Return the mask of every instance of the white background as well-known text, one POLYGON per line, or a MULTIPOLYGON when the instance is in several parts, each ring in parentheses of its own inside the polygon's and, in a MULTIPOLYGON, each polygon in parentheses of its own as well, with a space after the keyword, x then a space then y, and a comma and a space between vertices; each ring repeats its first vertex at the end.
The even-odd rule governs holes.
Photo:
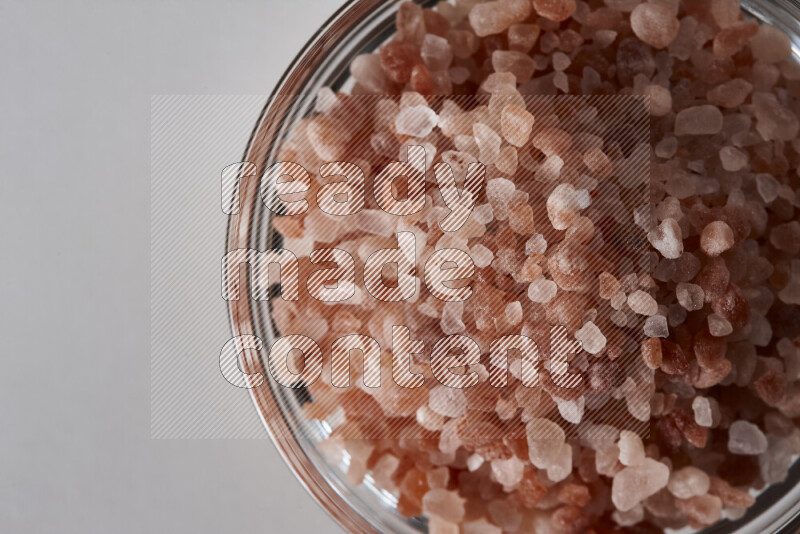
MULTIPOLYGON (((0 3, 0 244, 2 252, 0 287, 0 353, 3 365, 0 375, 0 532, 15 533, 290 533, 334 532, 339 530, 299 485, 268 440, 150 440, 149 222, 150 188, 150 99, 153 94, 267 94, 297 51, 338 5, 338 0, 152 0, 124 1, 4 0, 0 3)), ((249 123, 241 133, 243 144, 249 134, 249 123)), ((200 179, 218 180, 214 172, 200 179)))

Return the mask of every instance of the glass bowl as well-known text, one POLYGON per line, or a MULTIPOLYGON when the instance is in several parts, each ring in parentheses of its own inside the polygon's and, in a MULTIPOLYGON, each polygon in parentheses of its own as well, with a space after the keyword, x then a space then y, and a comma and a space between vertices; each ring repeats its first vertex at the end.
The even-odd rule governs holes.
MULTIPOLYGON (((348 64, 358 55, 374 51, 394 33, 394 17, 401 2, 397 0, 349 0, 313 35, 291 63, 272 92, 256 123, 247 145, 243 160, 253 162, 263 170, 267 161, 275 161, 279 144, 299 121, 313 112, 315 95, 322 86, 345 91, 351 82, 348 64)), ((397 498, 375 486, 368 474, 363 484, 355 486, 346 479, 347 460, 339 465, 331 465, 317 446, 331 432, 327 424, 304 418, 301 408, 309 396, 303 389, 288 389, 265 379, 262 386, 250 389, 255 407, 276 447, 306 489, 346 531, 368 533, 416 533, 428 531, 426 518, 404 518, 396 512, 397 498)), ((735 521, 724 520, 702 531, 706 533, 794 533, 800 530, 800 463, 795 461, 785 482, 767 487, 743 517, 735 521)), ((242 248, 265 250, 280 247, 281 238, 271 225, 271 212, 259 198, 259 176, 242 178, 239 193, 241 210, 228 219, 226 251, 242 248)), ((277 337, 268 301, 240 299, 229 302, 229 314, 233 336, 255 335, 269 347, 277 337)), ((800 57, 800 3, 792 0, 742 0, 744 14, 777 27, 790 36, 795 57, 800 57)), ((242 354, 241 368, 246 373, 268 375, 267 365, 258 351, 248 350, 242 354)), ((424 7, 434 7, 435 1, 419 2, 424 7)), ((242 287, 248 288, 248 280, 242 277, 242 287)))

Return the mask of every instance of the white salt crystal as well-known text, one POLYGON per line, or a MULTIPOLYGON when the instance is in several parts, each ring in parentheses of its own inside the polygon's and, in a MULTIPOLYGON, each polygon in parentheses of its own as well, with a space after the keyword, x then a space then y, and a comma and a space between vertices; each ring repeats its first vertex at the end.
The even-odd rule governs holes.
POLYGON ((564 400, 554 396, 553 398, 557 405, 560 415, 567 421, 573 424, 579 424, 582 420, 585 409, 585 396, 581 396, 574 400, 564 400))
POLYGON ((722 129, 723 123, 723 116, 720 110, 716 106, 708 105, 700 105, 681 110, 675 117, 675 123, 674 132, 676 136, 687 135, 710 135, 719 133, 722 129))
POLYGON ((448 387, 443 385, 439 385, 430 390, 429 403, 431 410, 443 416, 454 418, 459 417, 465 413, 467 408, 467 400, 462 389, 448 387))
POLYGON ((759 194, 765 203, 771 203, 777 198, 780 186, 780 182, 773 176, 769 174, 758 174, 756 177, 756 186, 759 194))
POLYGON ((425 35, 420 54, 423 61, 428 68, 432 71, 442 71, 448 68, 453 59, 453 54, 448 39, 429 33, 425 35))
POLYGON ((666 338, 669 334, 669 330, 666 317, 661 315, 654 315, 646 319, 644 326, 644 335, 647 337, 656 338, 666 338))
POLYGON ((569 443, 561 443, 561 444, 552 462, 546 467, 547 477, 554 482, 559 482, 567 478, 572 472, 572 464, 573 452, 569 443))
POLYGON ((703 427, 710 428, 713 424, 713 413, 711 403, 709 399, 701 396, 696 396, 692 403, 692 407, 696 423, 703 427))
POLYGON ((512 197, 516 189, 514 182, 505 178, 495 178, 487 182, 486 187, 486 195, 488 200, 491 205, 493 212, 495 218, 499 220, 507 220, 508 216, 508 204, 512 197))
POLYGON ((792 463, 792 457, 793 453, 792 446, 789 440, 770 435, 768 438, 768 450, 759 456, 759 465, 762 478, 766 484, 773 484, 783 482, 788 474, 788 470, 792 463))
POLYGON ((328 87, 321 87, 317 93, 315 103, 315 111, 321 113, 327 113, 337 106, 339 102, 338 98, 333 90, 328 87))
POLYGON ((484 268, 490 265, 495 256, 492 251, 483 245, 478 244, 470 249, 470 255, 477 268, 484 268))
POLYGON ((542 234, 535 234, 525 243, 525 251, 526 255, 543 254, 547 251, 547 242, 542 234))
POLYGON ((433 110, 426 106, 416 105, 403 108, 397 116, 395 120, 395 126, 398 133, 415 137, 423 138, 430 134, 438 121, 438 116, 433 110))
POLYGON ((789 304, 800 304, 800 260, 792 259, 791 264, 790 280, 778 293, 778 298, 783 302, 789 304))
POLYGON ((653 316, 658 312, 658 304, 652 296, 646 292, 641 290, 636 290, 627 297, 627 303, 631 310, 640 315, 653 316))
POLYGON ((522 319, 523 315, 521 303, 519 301, 515 301, 507 304, 505 308, 505 315, 508 322, 512 325, 516 325, 520 323, 522 319))
POLYGON ((469 472, 473 472, 480 468, 483 465, 484 461, 483 457, 478 454, 471 454, 467 459, 467 465, 469 472))
POLYGON ((493 220, 493 216, 492 209, 491 205, 487 203, 475 207, 473 212, 473 216, 476 222, 485 225, 489 223, 493 220))
POLYGON ((710 478, 705 472, 698 468, 693 466, 687 466, 672 473, 667 486, 670 493, 680 499, 688 499, 695 496, 706 494, 710 487, 710 478))
POLYGON ((648 233, 648 240, 665 258, 672 259, 677 259, 683 252, 682 231, 677 221, 671 217, 663 220, 657 228, 648 233))
POLYGON ((490 127, 482 123, 475 123, 473 126, 473 134, 480 152, 479 160, 486 165, 494 164, 499 154, 502 140, 498 134, 490 127))
POLYGON ((695 311, 701 309, 704 305, 704 290, 698 285, 689 283, 681 282, 676 285, 676 297, 681 306, 688 311, 695 311))
POLYGON ((746 421, 738 420, 731 424, 729 430, 728 449, 732 454, 751 455, 757 455, 766 451, 768 445, 766 437, 758 426, 746 421))
POLYGON ((575 200, 577 204, 579 209, 583 210, 591 205, 591 196, 589 191, 585 189, 580 189, 575 192, 575 200))
POLYGON ((536 303, 546 303, 552 300, 555 296, 557 292, 557 286, 554 281, 543 278, 538 278, 529 285, 528 292, 528 296, 530 300, 536 303))
POLYGON ((733 333, 733 328, 730 322, 722 317, 712 312, 707 318, 709 330, 712 336, 717 337, 723 337, 733 333))
POLYGON ((624 512, 630 510, 642 501, 654 494, 667 485, 669 479, 670 471, 667 465, 647 457, 640 466, 628 466, 615 475, 612 484, 612 501, 617 508, 624 512))
POLYGON ((719 155, 722 166, 724 170, 732 172, 739 171, 747 165, 748 161, 747 153, 733 146, 727 146, 720 149, 719 155))
POLYGON ((626 466, 635 466, 640 464, 644 461, 646 456, 643 443, 640 437, 636 434, 628 430, 622 430, 620 433, 620 438, 617 445, 619 449, 619 459, 622 464, 626 466))
POLYGON ((524 466, 523 462, 513 455, 508 459, 494 459, 491 463, 491 469, 495 479, 498 483, 505 487, 513 487, 521 481, 524 471, 524 466))
POLYGON ((570 226, 580 208, 575 197, 575 188, 570 184, 562 183, 555 188, 548 198, 546 205, 549 218, 554 228, 558 230, 565 230, 570 226))
POLYGON ((589 321, 575 332, 575 338, 581 342, 582 349, 591 354, 595 355, 600 353, 606 347, 607 339, 600 330, 593 322, 589 321))

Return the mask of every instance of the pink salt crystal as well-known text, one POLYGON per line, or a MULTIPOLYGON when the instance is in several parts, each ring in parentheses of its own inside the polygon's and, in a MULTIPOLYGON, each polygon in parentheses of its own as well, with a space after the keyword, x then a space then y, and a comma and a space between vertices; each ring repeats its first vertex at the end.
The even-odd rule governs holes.
POLYGON ((421 57, 427 67, 432 71, 439 71, 446 70, 450 65, 453 59, 453 54, 450 45, 446 39, 432 34, 427 34, 424 39, 421 50, 421 57))
POLYGON ((548 216, 553 226, 556 230, 565 230, 571 225, 579 209, 577 201, 575 197, 575 188, 570 184, 562 183, 557 186, 550 195, 547 200, 546 205, 548 216))
POLYGON ((682 200, 695 195, 696 192, 697 182, 695 175, 684 172, 674 172, 667 180, 664 186, 665 191, 672 197, 678 200, 682 200))
POLYGON ((521 481, 523 476, 524 464, 514 455, 507 459, 495 459, 491 461, 491 469, 495 480, 504 487, 513 487, 521 481))
POLYGON ((457 85, 462 84, 468 80, 471 73, 468 68, 462 67, 453 67, 448 70, 452 83, 457 85))
POLYGON ((478 244, 470 249, 470 255, 477 268, 484 268, 490 265, 494 257, 492 251, 483 245, 478 244))
POLYGON ((605 48, 612 44, 617 37, 618 32, 611 30, 599 30, 594 33, 593 39, 595 44, 601 48, 605 48))
POLYGON ((486 165, 493 164, 498 157, 502 141, 499 135, 490 127, 482 123, 475 123, 473 126, 473 133, 480 152, 479 160, 486 165))
MULTIPOLYGON (((783 303, 796 305, 800 304, 800 260, 792 259, 791 266, 790 280, 778 293, 778 297, 783 303)), ((766 343, 762 343, 759 345, 766 345, 766 343)), ((754 329, 756 324, 754 321, 754 329)), ((770 323, 766 323, 768 327, 770 323)))
POLYGON ((556 155, 551 155, 546 157, 545 161, 535 170, 535 179, 541 182, 549 182, 557 180, 559 178, 561 171, 564 166, 564 160, 556 155))
POLYGON ((571 63, 570 57, 562 52, 555 52, 552 57, 553 68, 557 71, 563 71, 567 69, 571 63))
POLYGON ((650 114, 657 117, 663 116, 672 111, 672 97, 669 90, 659 85, 648 85, 644 90, 644 95, 649 98, 649 106, 650 114))
POLYGON ((569 93, 569 84, 567 75, 564 72, 556 71, 553 77, 553 85, 564 93, 569 93))
POLYGON ((477 223, 485 225, 491 222, 494 218, 491 204, 483 204, 475 207, 472 215, 474 219, 477 223))
POLYGON ((752 84, 745 80, 740 78, 736 78, 725 82, 707 91, 706 95, 708 100, 714 105, 726 108, 734 108, 740 106, 746 99, 753 89, 752 84))
POLYGON ((516 325, 520 323, 522 319, 523 315, 522 307, 520 301, 513 301, 515 302, 508 303, 505 308, 505 315, 508 322, 512 325, 516 325))
POLYGON ((518 156, 517 151, 514 147, 506 146, 501 149, 497 159, 495 165, 499 171, 507 175, 512 176, 515 174, 518 167, 518 156))
POLYGON ((723 117, 718 107, 710 105, 700 105, 681 110, 676 116, 674 130, 676 136, 687 135, 710 135, 719 133, 722 129, 723 123, 723 117))
POLYGON ((529 235, 535 232, 533 214, 533 209, 529 204, 519 203, 509 206, 509 226, 514 233, 521 235, 529 235))
POLYGON ((720 149, 719 156, 723 169, 730 172, 735 172, 741 170, 747 165, 748 161, 747 153, 735 147, 727 146, 720 149))
POLYGON ((718 256, 733 247, 735 239, 733 231, 729 225, 723 221, 714 221, 704 227, 700 239, 700 245, 703 251, 709 256, 718 256))
POLYGON ((380 56, 376 54, 363 54, 354 58, 350 65, 350 70, 351 74, 358 84, 368 92, 373 93, 390 93, 392 88, 390 80, 386 76, 382 67, 380 56))
POLYGON ((463 302, 447 302, 443 309, 440 323, 443 333, 450 335, 465 331, 465 325, 463 321, 463 302))
POLYGON ((657 49, 665 48, 674 40, 678 33, 679 27, 679 22, 671 8, 663 3, 644 3, 637 6, 632 12, 630 18, 631 27, 635 35, 644 42, 657 49))
POLYGON ((759 427, 752 423, 742 420, 738 420, 731 424, 729 430, 728 449, 732 454, 749 455, 757 455, 766 451, 768 446, 767 439, 759 427))
POLYGON ((557 22, 563 21, 569 18, 575 11, 577 6, 575 0, 533 0, 533 7, 537 14, 546 19, 557 22))
POLYGON ((780 30, 770 25, 764 24, 760 25, 757 32, 750 41, 750 45, 753 56, 756 60, 763 61, 767 63, 778 63, 789 58, 791 54, 791 43, 789 37, 780 30))
POLYGON ((622 464, 626 466, 634 466, 639 465, 645 461, 645 452, 642 440, 637 434, 628 430, 622 430, 620 433, 620 438, 618 442, 619 452, 619 459, 622 464))
POLYGON ((718 413, 718 407, 714 399, 706 397, 696 396, 693 401, 692 405, 695 421, 698 425, 708 428, 713 427, 715 419, 714 415, 716 410, 718 413))
POLYGON ((422 500, 422 507, 424 512, 429 515, 443 520, 449 522, 457 524, 461 522, 465 515, 465 510, 464 501, 457 493, 443 489, 433 489, 424 494, 422 500))
POLYGON ((729 335, 733 332, 733 327, 728 320, 712 312, 707 318, 709 330, 712 336, 717 337, 723 337, 729 335))
POLYGON ((526 435, 529 447, 529 456, 532 463, 537 467, 541 469, 547 469, 560 458, 562 451, 562 447, 565 443, 565 434, 563 429, 557 424, 548 419, 540 418, 532 418, 526 425, 526 435))
POLYGON ((508 204, 516 190, 515 183, 505 178, 495 178, 488 181, 486 187, 486 196, 491 206, 494 217, 498 220, 508 220, 508 204))
POLYGON ((583 156, 583 161, 586 166, 593 174, 597 179, 602 180, 609 178, 613 172, 613 165, 604 152, 598 148, 594 148, 587 151, 583 156))
POLYGON ((691 521, 699 525, 709 526, 717 522, 721 519, 722 507, 722 503, 719 497, 708 495, 700 495, 684 500, 677 500, 676 505, 680 511, 684 513, 691 521))
POLYGON ((442 415, 435 412, 428 406, 423 405, 418 408, 416 414, 416 420, 422 428, 433 431, 441 431, 445 422, 445 417, 442 415))
POLYGON ((754 22, 738 22, 721 31, 715 36, 713 44, 713 52, 715 56, 728 57, 736 54, 745 47, 751 38, 755 35, 758 30, 758 24, 754 22))
POLYGON ((344 153, 350 140, 350 136, 345 128, 339 123, 333 120, 323 116, 318 116, 308 125, 307 134, 309 142, 319 158, 323 160, 335 161, 340 159, 344 153))
POLYGON ((528 141, 534 121, 534 117, 524 108, 514 105, 510 105, 503 108, 501 115, 501 130, 505 139, 512 145, 517 147, 521 147, 528 141))
POLYGON ((516 532, 519 528, 522 521, 522 514, 518 511, 517 506, 508 499, 498 499, 490 502, 488 506, 489 516, 493 523, 499 526, 501 530, 505 530, 511 532, 516 532))
POLYGON ((604 0, 605 5, 612 9, 623 12, 631 12, 635 7, 641 3, 641 0, 604 0))
POLYGON ((463 523, 461 529, 461 534, 502 534, 503 532, 501 528, 490 523, 483 519, 480 520, 463 523))
POLYGON ((524 53, 515 51, 495 50, 491 56, 492 66, 495 72, 510 72, 515 76, 517 83, 523 83, 531 79, 536 67, 533 59, 528 55, 524 53))
POLYGON ((475 5, 469 13, 469 21, 476 34, 480 37, 496 34, 504 31, 511 26, 525 21, 531 13, 531 3, 527 0, 496 0, 496 1, 475 5))
POLYGON ((670 471, 666 465, 647 457, 640 465, 626 467, 614 476, 612 484, 612 501, 616 508, 624 512, 630 510, 645 499, 656 493, 667 485, 669 479, 670 471))
POLYGON ((391 454, 385 454, 378 461, 372 471, 372 475, 376 485, 380 488, 390 491, 395 490, 395 485, 392 480, 392 475, 396 470, 400 462, 398 458, 391 454))
POLYGON ((677 284, 675 292, 677 299, 681 306, 688 311, 695 311, 701 309, 704 305, 704 294, 702 288, 695 284, 681 282, 677 284))
POLYGON ((431 517, 428 521, 428 534, 460 534, 461 530, 458 524, 443 520, 437 517, 431 517))
POLYGON ((607 340, 601 331, 592 321, 588 321, 579 329, 575 333, 575 338, 581 342, 581 348, 591 354, 596 355, 602 352, 606 346, 607 340))
POLYGON ((768 451, 759 457, 759 465, 762 478, 766 484, 776 484, 784 481, 792 464, 792 457, 794 453, 795 446, 787 439, 782 439, 775 436, 769 436, 768 439, 769 444, 768 451))
POLYGON ((796 137, 800 128, 797 117, 791 110, 783 106, 772 93, 756 92, 752 97, 756 120, 756 130, 766 141, 777 140, 790 141, 796 137))
POLYGON ((529 285, 528 292, 528 296, 531 301, 537 303, 546 303, 551 301, 556 296, 557 290, 557 286, 554 281, 543 278, 538 278, 529 285))
POLYGON ((677 138, 671 135, 665 137, 657 143, 654 149, 655 155, 660 158, 668 159, 673 157, 677 151, 678 145, 677 138))
POLYGON ((639 314, 639 315, 652 316, 656 314, 658 310, 658 304, 652 296, 646 292, 641 290, 636 290, 627 297, 627 303, 633 312, 639 314))
POLYGON ((769 237, 770 243, 778 250, 795 255, 800 253, 800 223, 796 220, 786 223, 777 225, 772 228, 769 237))
POLYGON ((647 234, 648 240, 660 253, 664 257, 670 259, 675 259, 680 257, 683 252, 682 232, 680 227, 676 220, 672 218, 665 218, 657 228, 647 234))
POLYGON ((619 461, 619 447, 615 444, 598 449, 595 458, 595 467, 599 475, 612 477, 622 469, 622 466, 619 461))
POLYGON ((525 243, 525 254, 531 256, 537 254, 544 254, 547 248, 547 242, 542 234, 535 234, 525 243))
POLYGON ((467 408, 467 400, 464 394, 463 390, 440 385, 430 390, 429 399, 429 406, 434 412, 444 416, 454 418, 459 417, 464 414, 467 408))
POLYGON ((780 183, 774 176, 767 174, 758 174, 756 177, 756 186, 759 194, 765 203, 769 204, 777 199, 780 183))
POLYGON ((688 466, 675 471, 671 474, 667 487, 671 494, 680 499, 687 499, 699 495, 703 495, 707 493, 710 487, 710 478, 704 471, 693 466, 688 466))
POLYGON ((509 49, 520 52, 527 53, 531 50, 538 39, 541 30, 536 24, 516 24, 509 27, 507 36, 509 49))
POLYGON ((714 20, 720 28, 728 28, 737 22, 741 17, 741 8, 739 0, 711 0, 711 14, 714 20))
POLYGON ((399 36, 402 40, 417 46, 421 45, 426 32, 423 8, 417 4, 410 2, 404 2, 399 6, 396 18, 396 27, 399 36))
POLYGON ((422 138, 430 134, 438 122, 438 116, 433 110, 426 106, 410 106, 402 109, 395 120, 395 126, 399 134, 422 138))
POLYGON ((461 59, 466 59, 472 56, 477 50, 479 46, 478 39, 472 31, 468 30, 450 29, 447 34, 447 38, 454 56, 461 59))

